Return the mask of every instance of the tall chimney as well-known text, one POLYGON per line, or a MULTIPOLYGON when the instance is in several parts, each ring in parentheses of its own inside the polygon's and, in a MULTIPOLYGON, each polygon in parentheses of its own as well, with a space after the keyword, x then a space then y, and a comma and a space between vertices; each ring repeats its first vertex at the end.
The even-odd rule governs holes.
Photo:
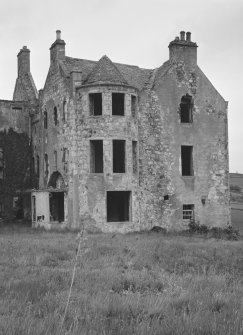
POLYGON ((18 76, 22 76, 20 75, 30 72, 30 50, 26 47, 28 46, 23 46, 23 47, 20 51, 17 56, 18 58, 18 76))
POLYGON ((62 31, 58 30, 56 32, 56 40, 51 46, 50 50, 50 54, 51 62, 55 62, 57 60, 65 60, 65 41, 61 39, 61 32, 62 31))
POLYGON ((190 42, 191 40, 191 32, 187 32, 186 35, 186 41, 190 42))
POLYGON ((185 31, 181 31, 180 33, 180 37, 181 41, 184 41, 185 39, 185 31))

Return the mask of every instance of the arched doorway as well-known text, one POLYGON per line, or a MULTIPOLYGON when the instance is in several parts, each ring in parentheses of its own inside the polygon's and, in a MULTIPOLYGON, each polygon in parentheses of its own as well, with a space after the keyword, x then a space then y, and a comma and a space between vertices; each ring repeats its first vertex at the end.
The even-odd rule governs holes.
POLYGON ((63 222, 64 220, 64 199, 65 183, 63 178, 61 174, 57 171, 53 172, 49 180, 48 185, 50 204, 50 221, 53 222, 63 222))

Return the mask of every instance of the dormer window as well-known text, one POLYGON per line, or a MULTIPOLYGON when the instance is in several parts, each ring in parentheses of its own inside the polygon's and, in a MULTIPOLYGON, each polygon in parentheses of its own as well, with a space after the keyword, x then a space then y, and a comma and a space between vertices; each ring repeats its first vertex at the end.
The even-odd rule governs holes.
POLYGON ((181 98, 180 109, 180 115, 181 123, 191 123, 193 122, 192 111, 193 107, 192 98, 190 95, 187 94, 181 98))

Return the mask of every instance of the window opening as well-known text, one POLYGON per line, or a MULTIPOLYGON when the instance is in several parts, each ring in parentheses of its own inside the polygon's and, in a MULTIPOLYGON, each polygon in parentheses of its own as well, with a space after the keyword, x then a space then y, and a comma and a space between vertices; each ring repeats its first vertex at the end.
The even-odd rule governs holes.
POLYGON ((66 119, 67 111, 67 103, 65 100, 63 103, 63 121, 67 120, 66 119))
POLYGON ((50 198, 50 220, 53 221, 63 222, 64 220, 64 192, 51 192, 50 195, 49 200, 50 198))
POLYGON ((103 141, 101 140, 91 140, 90 143, 90 172, 93 173, 103 173, 103 141))
POLYGON ((192 101, 192 97, 189 95, 187 94, 181 98, 180 109, 180 113, 181 123, 192 123, 192 110, 193 106, 192 101))
POLYGON ((32 157, 32 173, 35 174, 35 159, 36 158, 32 157))
POLYGON ((45 109, 44 114, 44 129, 47 129, 48 127, 48 123, 47 112, 45 109))
POLYGON ((112 93, 112 115, 115 115, 124 116, 124 93, 112 93))
POLYGON ((136 115, 136 96, 132 95, 131 96, 131 111, 132 117, 135 117, 136 115))
POLYGON ((131 207, 130 202, 131 192, 129 191, 107 191, 107 222, 120 222, 129 221, 131 216, 131 207))
POLYGON ((181 146, 181 154, 182 172, 182 176, 193 176, 193 147, 191 146, 181 146))
POLYGON ((0 218, 3 218, 4 212, 4 205, 1 201, 0 203, 0 218))
POLYGON ((91 93, 90 95, 89 93, 90 110, 90 115, 96 116, 101 115, 102 115, 102 93, 91 93))
POLYGON ((58 124, 58 115, 57 108, 55 105, 53 115, 54 121, 54 125, 57 126, 58 124))
POLYGON ((67 148, 63 148, 63 168, 65 173, 69 172, 68 171, 68 152, 67 148))
POLYGON ((113 172, 116 173, 125 173, 125 140, 113 140, 113 172))
POLYGON ((183 220, 194 220, 194 204, 184 204, 183 207, 183 220))
POLYGON ((132 141, 132 151, 133 167, 133 173, 136 174, 137 172, 137 141, 132 141))
POLYGON ((48 156, 49 155, 45 154, 44 159, 44 173, 46 178, 48 178, 49 171, 49 167, 48 156))
POLYGON ((40 173, 40 164, 39 155, 37 155, 36 158, 36 166, 37 176, 39 179, 40 173))
POLYGON ((58 170, 57 169, 57 151, 54 151, 54 171, 58 170))
POLYGON ((0 180, 3 180, 4 178, 4 153, 2 148, 0 148, 0 180))

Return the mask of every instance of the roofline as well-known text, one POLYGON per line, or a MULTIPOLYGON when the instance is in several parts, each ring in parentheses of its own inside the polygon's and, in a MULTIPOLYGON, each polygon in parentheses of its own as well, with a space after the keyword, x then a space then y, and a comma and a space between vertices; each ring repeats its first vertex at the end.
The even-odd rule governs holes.
POLYGON ((135 89, 137 91, 139 90, 135 87, 127 84, 120 84, 108 82, 106 83, 102 83, 86 84, 75 87, 75 89, 79 89, 88 87, 101 86, 117 86, 129 88, 135 89))

